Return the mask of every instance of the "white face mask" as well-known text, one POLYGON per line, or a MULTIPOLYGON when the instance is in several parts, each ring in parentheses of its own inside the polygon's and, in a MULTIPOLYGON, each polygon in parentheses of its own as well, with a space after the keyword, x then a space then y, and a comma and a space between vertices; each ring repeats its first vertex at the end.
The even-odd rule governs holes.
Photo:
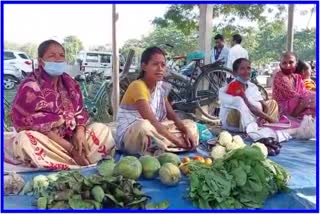
POLYGON ((44 61, 44 69, 46 72, 47 73, 51 76, 58 76, 62 75, 65 72, 66 68, 66 62, 48 62, 44 61))
POLYGON ((236 78, 235 79, 240 82, 246 85, 246 83, 247 85, 250 80, 243 80, 240 76, 236 76, 236 78))

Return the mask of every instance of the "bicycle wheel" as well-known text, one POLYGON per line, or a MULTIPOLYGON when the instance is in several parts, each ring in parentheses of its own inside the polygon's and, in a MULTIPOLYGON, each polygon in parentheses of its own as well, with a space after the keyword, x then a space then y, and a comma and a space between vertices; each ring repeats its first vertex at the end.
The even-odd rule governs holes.
POLYGON ((201 73, 196 80, 193 86, 193 99, 197 101, 197 109, 204 115, 211 120, 215 120, 219 119, 220 104, 219 101, 219 89, 224 86, 228 84, 233 77, 233 73, 229 69, 222 67, 211 68, 213 70, 208 70, 201 73))
POLYGON ((172 88, 168 96, 168 100, 173 106, 174 108, 174 104, 177 103, 183 99, 187 98, 185 97, 190 97, 190 94, 189 96, 187 88, 188 83, 187 80, 175 77, 176 76, 168 76, 164 78, 164 81, 170 83, 172 88))
POLYGON ((10 103, 6 100, 8 99, 4 98, 4 117, 5 117, 4 119, 5 131, 11 131, 12 123, 10 117, 10 103))
MULTIPOLYGON (((119 101, 121 102, 122 99, 128 87, 131 82, 129 79, 125 78, 126 79, 121 80, 120 85, 120 97, 119 101)), ((108 99, 108 104, 109 106, 108 111, 110 115, 113 115, 113 99, 112 101, 113 93, 113 86, 112 82, 109 86, 109 91, 110 91, 108 99)))
POLYGON ((97 113, 94 117, 94 120, 98 122, 102 122, 104 123, 111 122, 113 118, 112 119, 112 114, 110 114, 111 103, 109 103, 109 90, 105 87, 107 87, 107 85, 106 83, 104 87, 99 90, 101 90, 98 98, 97 107, 97 113))
POLYGON ((260 92, 265 102, 266 101, 268 100, 268 93, 265 88, 260 85, 255 85, 259 88, 258 89, 260 92))

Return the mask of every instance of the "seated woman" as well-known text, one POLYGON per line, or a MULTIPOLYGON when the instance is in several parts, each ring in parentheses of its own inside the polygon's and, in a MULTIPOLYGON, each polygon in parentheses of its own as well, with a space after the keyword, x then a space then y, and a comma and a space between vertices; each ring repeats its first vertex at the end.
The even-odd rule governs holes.
POLYGON ((141 73, 137 80, 133 81, 129 86, 121 102, 119 111, 117 117, 117 123, 116 144, 119 149, 129 154, 135 154, 140 155, 154 153, 158 151, 179 149, 192 150, 198 145, 199 137, 196 123, 190 120, 181 121, 176 115, 167 99, 170 89, 169 85, 162 81, 166 71, 165 53, 159 47, 149 47, 142 53, 141 60, 141 73))
POLYGON ((40 44, 38 51, 39 68, 33 72, 22 82, 14 99, 11 116, 14 127, 18 132, 13 143, 13 156, 24 164, 31 167, 54 169, 65 169, 76 168, 95 163, 107 155, 113 155, 115 145, 110 128, 103 124, 95 123, 89 125, 89 116, 83 105, 83 99, 79 85, 66 72, 65 51, 62 45, 56 41, 52 40, 47 40, 40 44))
POLYGON ((263 98, 256 85, 250 82, 251 63, 248 59, 242 58, 238 58, 233 64, 233 71, 237 77, 231 83, 224 87, 219 90, 220 110, 220 114, 219 116, 221 120, 223 128, 227 129, 231 131, 238 131, 245 132, 247 127, 250 123, 255 122, 260 123, 260 126, 266 122, 272 123, 278 121, 278 107, 277 103, 273 100, 264 101, 263 98))
POLYGON ((278 102, 281 115, 291 116, 298 119, 302 119, 304 115, 310 115, 315 117, 315 111, 316 103, 315 92, 307 90, 303 82, 301 75, 294 73, 296 69, 297 62, 297 58, 294 53, 290 52, 285 52, 282 56, 280 62, 280 71, 276 73, 274 78, 272 90, 273 94, 273 98, 278 102))
POLYGON ((307 90, 314 91, 316 90, 316 86, 315 82, 311 79, 311 66, 307 63, 301 60, 298 60, 298 61, 295 73, 300 74, 303 80, 304 84, 304 85, 307 90))

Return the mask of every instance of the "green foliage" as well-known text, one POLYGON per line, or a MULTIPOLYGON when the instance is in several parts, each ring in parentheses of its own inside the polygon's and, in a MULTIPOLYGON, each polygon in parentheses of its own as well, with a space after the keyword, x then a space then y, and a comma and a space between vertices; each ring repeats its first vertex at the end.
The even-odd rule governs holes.
MULTIPOLYGON (((222 18, 225 25, 232 24, 238 19, 245 19, 251 21, 260 21, 265 22, 268 13, 277 13, 274 15, 279 16, 284 9, 283 5, 276 5, 254 4, 214 4, 213 7, 213 19, 218 18, 222 18)), ((173 25, 182 32, 186 35, 190 35, 193 32, 198 29, 199 5, 185 4, 177 4, 175 5, 171 5, 166 12, 163 18, 159 17, 155 18, 152 23, 159 27, 167 27, 173 25)))
POLYGON ((30 58, 36 58, 37 56, 37 47, 39 47, 35 44, 30 42, 22 44, 20 44, 8 41, 5 41, 4 48, 10 50, 17 50, 25 52, 30 58))
POLYGON ((197 36, 198 34, 199 33, 195 32, 194 33, 189 35, 185 35, 182 31, 172 26, 170 26, 166 28, 157 28, 146 37, 144 38, 144 42, 145 46, 158 46, 162 48, 170 55, 178 55, 190 53, 198 48, 198 40, 197 36), (167 47, 165 44, 169 44, 174 46, 174 48, 167 47))
POLYGON ((268 196, 270 196, 278 192, 288 190, 287 185, 289 176, 285 169, 270 160, 265 160, 259 148, 247 146, 245 148, 231 151, 222 159, 216 160, 212 166, 208 166, 195 162, 191 162, 187 165, 190 170, 190 184, 188 197, 191 199, 194 205, 200 208, 216 208, 220 209, 245 208, 261 208, 268 196))
POLYGON ((75 62, 76 56, 79 51, 83 49, 83 45, 80 39, 75 36, 68 36, 64 38, 64 41, 62 45, 64 46, 66 54, 66 60, 67 62, 72 64, 75 62))

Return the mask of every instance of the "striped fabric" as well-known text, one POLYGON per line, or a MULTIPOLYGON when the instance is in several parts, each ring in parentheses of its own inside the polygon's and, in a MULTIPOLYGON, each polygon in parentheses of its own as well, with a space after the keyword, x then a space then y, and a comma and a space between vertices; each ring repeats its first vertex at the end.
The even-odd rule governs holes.
MULTIPOLYGON (((143 119, 138 111, 134 106, 130 106, 121 104, 117 116, 117 125, 116 140, 115 138, 117 148, 121 150, 123 142, 123 137, 127 130, 135 121, 143 119)), ((156 86, 155 90, 154 91, 151 95, 150 101, 149 102, 152 110, 156 117, 159 122, 163 121, 166 119, 167 113, 165 105, 165 99, 168 95, 170 91, 171 87, 172 86, 168 83, 161 81, 159 81, 156 86)))

